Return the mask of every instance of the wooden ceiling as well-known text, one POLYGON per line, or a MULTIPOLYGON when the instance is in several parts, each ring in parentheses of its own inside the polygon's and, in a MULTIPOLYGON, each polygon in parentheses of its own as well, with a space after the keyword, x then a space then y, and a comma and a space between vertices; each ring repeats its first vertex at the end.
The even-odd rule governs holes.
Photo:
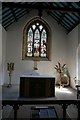
POLYGON ((61 25, 66 29, 67 33, 71 32, 76 26, 80 24, 80 2, 2 2, 2 19, 0 19, 1 22, 2 20, 2 26, 7 30, 10 25, 15 22, 18 22, 19 18, 23 17, 24 15, 28 15, 33 9, 37 9, 39 14, 37 15, 41 17, 42 17, 42 13, 44 10, 48 13, 46 14, 49 15, 54 19, 58 22, 57 23, 61 25))

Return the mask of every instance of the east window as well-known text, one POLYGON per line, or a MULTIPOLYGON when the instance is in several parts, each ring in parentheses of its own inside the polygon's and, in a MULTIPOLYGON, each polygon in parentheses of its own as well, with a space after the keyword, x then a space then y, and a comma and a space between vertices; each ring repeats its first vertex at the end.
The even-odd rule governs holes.
POLYGON ((37 19, 34 19, 28 22, 23 31, 23 48, 22 55, 23 59, 32 59, 37 57, 37 58, 45 60, 47 58, 48 60, 49 48, 48 42, 49 36, 49 29, 48 25, 45 21, 40 18, 35 18, 37 19))

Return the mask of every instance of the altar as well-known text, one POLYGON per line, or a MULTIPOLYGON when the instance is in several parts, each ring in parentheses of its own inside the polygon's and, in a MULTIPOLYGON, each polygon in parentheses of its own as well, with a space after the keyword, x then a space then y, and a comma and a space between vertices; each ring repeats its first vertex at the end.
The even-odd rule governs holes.
POLYGON ((20 80, 19 93, 19 97, 22 98, 26 98, 31 97, 29 98, 34 97, 32 98, 39 97, 55 97, 55 78, 51 76, 22 76, 21 78, 20 76, 20 80))

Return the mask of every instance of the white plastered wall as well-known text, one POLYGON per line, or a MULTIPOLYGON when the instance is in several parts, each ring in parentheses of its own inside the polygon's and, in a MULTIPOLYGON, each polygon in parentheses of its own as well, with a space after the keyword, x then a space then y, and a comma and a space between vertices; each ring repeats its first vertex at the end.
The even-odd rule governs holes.
POLYGON ((67 39, 68 42, 67 47, 68 45, 67 50, 67 59, 68 67, 70 75, 70 83, 71 87, 75 88, 75 82, 74 77, 78 78, 77 77, 77 70, 78 72, 77 63, 78 65, 77 60, 78 55, 77 54, 78 40, 78 26, 75 28, 68 34, 67 39))
POLYGON ((80 24, 78 27, 78 81, 79 79, 78 83, 80 86, 80 24))
POLYGON ((9 79, 8 74, 6 68, 7 61, 8 62, 13 62, 15 63, 15 67, 14 71, 12 75, 12 84, 19 84, 20 78, 21 75, 26 74, 26 75, 29 74, 29 75, 31 74, 48 75, 55 76, 56 74, 54 67, 56 63, 57 64, 58 60, 62 64, 66 63, 66 49, 67 45, 66 47, 67 36, 64 28, 57 24, 58 23, 54 20, 48 15, 43 11, 43 15, 42 18, 46 21, 47 21, 49 25, 51 28, 52 32, 51 35, 52 33, 51 40, 51 60, 49 61, 39 61, 38 64, 38 70, 36 71, 33 70, 34 65, 34 61, 22 60, 22 45, 23 33, 23 29, 27 22, 32 18, 36 16, 37 16, 38 13, 39 12, 34 10, 34 11, 31 12, 20 19, 19 20, 19 21, 14 23, 8 28, 7 33, 6 49, 5 62, 5 71, 6 69, 5 76, 5 83, 7 84, 9 79))
POLYGON ((6 63, 5 59, 6 61, 6 44, 7 36, 7 32, 2 26, 2 62, 3 66, 2 64, 2 69, 3 73, 2 71, 2 77, 3 79, 2 84, 4 84, 6 80, 6 76, 5 75, 7 71, 6 72, 7 68, 6 65, 7 67, 6 63))
POLYGON ((2 85, 2 27, 0 23, 0 85, 2 85))

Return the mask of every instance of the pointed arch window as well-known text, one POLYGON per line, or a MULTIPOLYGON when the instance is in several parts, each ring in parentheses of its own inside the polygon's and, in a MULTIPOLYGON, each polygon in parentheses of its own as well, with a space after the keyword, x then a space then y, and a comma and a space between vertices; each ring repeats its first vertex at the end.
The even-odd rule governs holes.
POLYGON ((48 46, 49 32, 47 25, 46 23, 45 25, 45 22, 39 19, 37 19, 35 20, 33 22, 33 20, 26 25, 23 32, 23 50, 22 55, 23 59, 29 58, 31 59, 36 57, 44 59, 44 58, 48 58, 48 52, 49 54, 48 49, 49 47, 48 46))

